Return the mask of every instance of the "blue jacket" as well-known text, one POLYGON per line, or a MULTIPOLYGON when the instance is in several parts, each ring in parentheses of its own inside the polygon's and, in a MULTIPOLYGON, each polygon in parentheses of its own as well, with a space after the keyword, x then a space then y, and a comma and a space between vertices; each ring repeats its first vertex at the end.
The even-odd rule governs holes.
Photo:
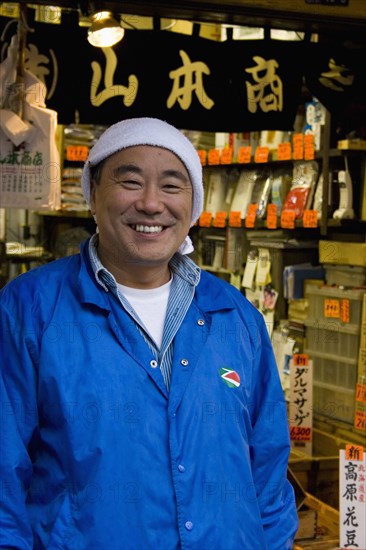
POLYGON ((95 281, 85 245, 81 254, 61 259, 20 276, 7 285, 1 292, 1 454, 2 483, 0 547, 22 549, 117 550, 278 550, 290 549, 297 526, 297 516, 292 488, 286 478, 289 443, 286 408, 271 345, 262 317, 240 292, 222 280, 203 272, 192 303, 174 341, 173 367, 170 392, 166 391, 160 371, 154 366, 152 354, 136 326, 111 293, 103 290, 95 281))

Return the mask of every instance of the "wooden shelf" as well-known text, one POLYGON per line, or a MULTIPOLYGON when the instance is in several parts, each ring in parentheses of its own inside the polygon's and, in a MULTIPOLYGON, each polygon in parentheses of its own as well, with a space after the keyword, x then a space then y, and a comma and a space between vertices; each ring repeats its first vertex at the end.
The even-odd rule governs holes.
MULTIPOLYGON (((282 228, 279 221, 277 229, 267 229, 266 222, 264 219, 257 219, 253 228, 245 227, 245 220, 242 220, 242 224, 241 227, 232 227, 227 224, 225 227, 217 227, 212 224, 208 227, 204 226, 194 226, 194 228, 201 229, 212 229, 216 230, 225 229, 243 229, 247 231, 258 230, 265 230, 269 232, 282 231, 290 232, 300 230, 305 232, 316 231, 320 231, 320 219, 318 227, 310 228, 304 227, 302 220, 296 220, 294 229, 283 227, 282 228)), ((366 231, 366 220, 346 219, 337 219, 329 218, 327 221, 327 226, 334 229, 337 228, 355 231, 366 231)))

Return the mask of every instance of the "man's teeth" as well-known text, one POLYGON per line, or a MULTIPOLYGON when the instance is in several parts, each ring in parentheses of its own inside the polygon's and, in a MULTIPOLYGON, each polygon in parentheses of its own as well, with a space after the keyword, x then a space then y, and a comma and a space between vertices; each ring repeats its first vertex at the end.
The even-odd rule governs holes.
POLYGON ((163 227, 161 226, 155 226, 139 225, 135 225, 134 228, 137 232, 150 233, 160 233, 163 229, 163 227))

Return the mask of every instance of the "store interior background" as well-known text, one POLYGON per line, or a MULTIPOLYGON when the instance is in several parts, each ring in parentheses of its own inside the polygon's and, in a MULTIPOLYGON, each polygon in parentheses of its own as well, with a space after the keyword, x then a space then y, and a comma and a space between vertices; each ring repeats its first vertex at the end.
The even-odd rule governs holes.
MULTIPOLYGON (((291 229, 282 227, 279 219, 277 229, 268 230, 264 216, 248 228, 243 218, 240 227, 229 227, 228 218, 222 227, 212 219, 192 228, 191 236, 195 244, 194 258, 199 264, 238 287, 264 314, 275 349, 281 378, 286 396, 290 400, 289 358, 295 354, 307 356, 313 361, 314 369, 312 420, 312 441, 310 447, 302 441, 294 441, 290 464, 299 486, 299 498, 304 516, 305 538, 299 537, 296 548, 335 548, 338 540, 339 478, 339 452, 347 442, 365 447, 366 299, 366 169, 366 89, 349 107, 346 124, 340 131, 336 121, 325 109, 319 147, 314 153, 323 182, 323 203, 316 227, 305 228, 299 219, 291 229), (346 157, 352 178, 354 218, 334 220, 333 215, 339 201, 339 185, 332 180, 345 166, 346 157), (351 309, 350 318, 334 317, 326 313, 324 304, 342 304, 347 299, 351 309), (251 261, 262 257, 265 267, 262 281, 248 271, 251 261), (275 305, 262 305, 263 287, 275 292, 275 305), (284 281, 284 272, 301 286, 286 288, 284 281), (312 269, 298 270, 292 266, 309 263, 312 269), (340 140, 348 142, 344 149, 337 148, 340 140), (357 425, 355 420, 356 410, 361 423, 357 425), (357 403, 357 391, 363 394, 357 403)), ((366 0, 350 0, 346 2, 265 0, 254 2, 247 0, 223 2, 214 1, 154 2, 140 0, 133 2, 105 2, 104 7, 120 15, 122 28, 140 30, 152 29, 158 19, 161 30, 191 35, 195 23, 200 25, 200 36, 209 40, 224 41, 229 32, 234 39, 260 39, 267 36, 289 42, 289 57, 292 42, 307 39, 319 43, 337 40, 341 43, 351 43, 357 48, 366 48, 366 0)), ((83 200, 76 206, 69 203, 61 210, 52 212, 0 207, 0 286, 20 273, 55 258, 76 252, 81 241, 94 231, 95 225, 83 200)), ((277 143, 291 139, 291 132, 252 132, 248 135, 226 132, 202 132, 188 128, 181 128, 199 150, 222 149, 233 143, 238 148, 247 139, 252 146, 268 145, 273 140, 269 164, 273 169, 277 143)), ((91 124, 72 125, 60 127, 58 139, 66 180, 68 168, 82 169, 65 158, 65 146, 76 144, 90 145, 96 134, 91 124)), ((27 9, 35 9, 39 21, 56 23, 62 11, 78 9, 80 26, 89 26, 88 3, 59 0, 52 6, 44 6, 42 2, 27 5, 27 9)), ((234 164, 203 167, 206 197, 210 197, 219 173, 225 185, 240 177, 242 166, 234 164)), ((305 104, 314 99, 305 87, 294 125, 294 132, 301 132, 306 122, 305 104)), ((18 2, 0 3, 0 15, 16 20, 20 10, 18 2)), ((215 196, 205 207, 206 211, 231 209, 215 196)))

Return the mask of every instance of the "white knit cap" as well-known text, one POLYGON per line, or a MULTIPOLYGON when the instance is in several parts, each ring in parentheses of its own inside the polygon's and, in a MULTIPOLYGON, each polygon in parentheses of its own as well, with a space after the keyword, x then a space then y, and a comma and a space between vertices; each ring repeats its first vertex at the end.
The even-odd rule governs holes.
POLYGON ((144 117, 140 118, 133 118, 121 121, 109 127, 99 138, 95 145, 90 149, 88 158, 84 166, 81 181, 83 192, 86 202, 90 205, 90 187, 91 183, 90 168, 95 166, 108 157, 121 150, 132 146, 147 145, 161 147, 174 153, 184 164, 189 174, 193 190, 193 203, 191 225, 195 223, 201 214, 203 207, 203 190, 202 167, 198 154, 190 140, 179 130, 166 122, 155 118, 144 117))

